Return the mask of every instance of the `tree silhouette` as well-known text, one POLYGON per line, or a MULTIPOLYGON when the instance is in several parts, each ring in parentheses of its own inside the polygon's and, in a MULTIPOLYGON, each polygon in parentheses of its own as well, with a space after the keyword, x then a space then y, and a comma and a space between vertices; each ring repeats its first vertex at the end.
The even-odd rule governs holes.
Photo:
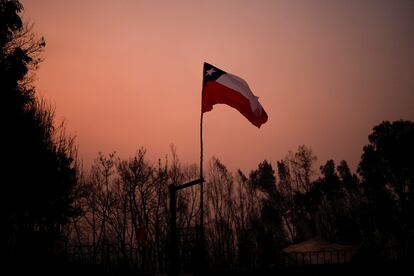
POLYGON ((388 258, 405 259, 408 254, 408 246, 414 234, 414 220, 412 214, 414 210, 413 202, 414 194, 414 122, 401 120, 393 122, 385 121, 373 128, 373 132, 369 136, 369 144, 364 147, 361 161, 358 168, 358 172, 362 177, 364 194, 367 198, 366 215, 363 221, 364 225, 363 230, 366 236, 371 236, 370 246, 379 248, 382 255, 388 258))
POLYGON ((320 167, 321 175, 314 183, 309 193, 305 196, 312 208, 316 226, 316 234, 326 240, 333 242, 345 243, 354 242, 359 240, 359 229, 356 223, 355 209, 359 203, 359 198, 355 196, 356 177, 351 175, 350 169, 345 161, 341 161, 339 166, 335 167, 335 162, 329 159, 325 164, 320 167))
POLYGON ((11 260, 36 261, 45 260, 54 255, 53 249, 58 235, 62 234, 62 226, 72 217, 77 214, 73 206, 73 190, 75 186, 77 175, 75 159, 76 155, 73 139, 66 135, 64 125, 56 126, 54 120, 54 109, 44 101, 37 98, 33 84, 33 74, 41 59, 41 52, 45 45, 43 38, 38 38, 27 25, 24 25, 19 15, 23 8, 19 1, 10 1, 0 0, 0 88, 1 93, 0 120, 2 131, 0 143, 2 147, 2 159, 1 174, 3 179, 0 203, 1 219, 6 226, 2 229, 5 233, 1 235, 2 245, 6 253, 6 258, 11 260))
POLYGON ((257 239, 259 248, 259 252, 258 257, 260 261, 258 265, 265 266, 273 265, 280 262, 280 253, 286 242, 285 234, 282 219, 282 200, 280 192, 277 187, 275 173, 270 163, 265 160, 258 165, 258 169, 251 172, 250 175, 250 179, 251 185, 262 192, 263 196, 261 200, 262 206, 260 216, 260 222, 256 226, 257 239))
MULTIPOLYGON (((285 159, 277 162, 277 175, 270 162, 264 161, 246 177, 240 170, 233 175, 219 159, 213 158, 206 172, 205 226, 209 268, 213 271, 230 271, 236 269, 248 270, 282 268, 287 260, 282 250, 285 246, 317 237, 327 241, 342 244, 362 244, 362 248, 353 259, 367 261, 367 256, 375 261, 395 258, 395 250, 402 250, 399 256, 409 257, 408 246, 412 238, 412 222, 408 212, 412 211, 411 139, 412 123, 406 122, 402 128, 386 127, 391 142, 388 146, 368 145, 364 152, 359 171, 363 179, 362 183, 343 159, 337 166, 334 160, 327 160, 320 168, 319 175, 313 171, 313 163, 316 158, 309 147, 299 146, 296 153, 290 152, 285 159), (401 151, 392 159, 387 154, 394 155, 395 143, 402 145, 408 153, 401 151), (406 191, 398 195, 398 182, 407 185, 399 191, 406 191), (389 160, 400 163, 392 165, 389 160), (401 225, 387 225, 391 223, 398 223, 401 225)), ((133 158, 124 160, 99 155, 85 183, 93 184, 83 199, 85 211, 82 218, 74 224, 75 239, 86 245, 91 236, 96 235, 93 244, 97 258, 92 261, 97 265, 111 265, 116 255, 118 267, 126 263, 130 269, 161 272, 166 270, 168 230, 168 183, 180 183, 196 178, 198 170, 196 165, 186 166, 180 164, 174 148, 171 163, 166 156, 165 162, 159 161, 157 167, 145 158, 145 149, 141 148, 133 158), (146 228, 146 238, 144 243, 141 233, 146 228)), ((199 222, 199 195, 196 188, 181 191, 177 198, 177 224, 179 231, 179 266, 182 271, 195 271, 196 267, 187 265, 192 253, 191 229, 199 222)), ((382 128, 374 128, 381 129, 381 136, 377 133, 372 137, 383 137, 382 128)))

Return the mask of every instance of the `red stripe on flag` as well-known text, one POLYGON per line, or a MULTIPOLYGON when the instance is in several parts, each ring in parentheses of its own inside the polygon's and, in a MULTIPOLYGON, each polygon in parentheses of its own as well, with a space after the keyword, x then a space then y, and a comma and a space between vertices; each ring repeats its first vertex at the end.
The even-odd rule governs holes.
POLYGON ((213 81, 209 81, 204 87, 202 93, 202 113, 207 112, 212 110, 214 104, 226 104, 236 109, 243 115, 254 125, 260 128, 260 126, 268 120, 268 117, 263 108, 260 116, 256 116, 253 112, 251 108, 249 100, 240 93, 232 89, 217 82, 213 81))

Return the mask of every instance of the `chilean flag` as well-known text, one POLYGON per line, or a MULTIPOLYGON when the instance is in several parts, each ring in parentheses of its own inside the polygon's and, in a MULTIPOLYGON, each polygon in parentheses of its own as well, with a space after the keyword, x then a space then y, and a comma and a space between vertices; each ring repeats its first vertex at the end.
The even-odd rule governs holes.
POLYGON ((251 123, 259 128, 263 124, 269 119, 265 111, 259 102, 257 97, 251 91, 246 81, 237 76, 231 74, 219 69, 218 68, 207 63, 204 63, 203 72, 202 106, 202 113, 204 113, 212 110, 214 104, 226 104, 236 109, 250 121, 251 123))

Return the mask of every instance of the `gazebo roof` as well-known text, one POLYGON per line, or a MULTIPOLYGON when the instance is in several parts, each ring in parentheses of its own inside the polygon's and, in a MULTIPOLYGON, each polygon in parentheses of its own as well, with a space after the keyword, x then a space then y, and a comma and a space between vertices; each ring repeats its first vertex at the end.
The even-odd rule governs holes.
POLYGON ((357 248, 359 246, 353 245, 342 245, 334 243, 330 243, 323 240, 319 238, 313 238, 306 241, 299 243, 291 245, 283 249, 284 252, 289 253, 299 253, 303 252, 320 251, 344 251, 353 250, 357 248))

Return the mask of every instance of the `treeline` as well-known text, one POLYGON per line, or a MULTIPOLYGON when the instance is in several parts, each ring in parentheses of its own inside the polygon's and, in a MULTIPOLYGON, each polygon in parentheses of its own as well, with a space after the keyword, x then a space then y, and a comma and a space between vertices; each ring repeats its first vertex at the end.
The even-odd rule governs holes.
MULTIPOLYGON (((316 157, 310 147, 301 146, 294 152, 289 152, 283 160, 272 163, 265 160, 246 176, 241 170, 232 174, 218 158, 213 158, 205 169, 205 225, 208 265, 215 269, 247 269, 282 266, 285 260, 282 249, 289 245, 316 237, 333 243, 358 245, 360 251, 354 258, 354 262, 385 261, 405 260, 412 255, 413 229, 413 154, 414 123, 407 121, 385 122, 375 127, 369 138, 370 142, 364 149, 357 175, 351 172, 345 160, 337 164, 331 159, 319 168, 319 172, 315 169, 316 157)), ((163 271, 167 268, 169 237, 168 185, 184 183, 197 178, 199 168, 195 165, 188 166, 181 164, 173 148, 171 157, 152 164, 146 157, 146 149, 140 149, 131 159, 123 160, 112 154, 98 156, 89 172, 83 176, 79 185, 80 196, 76 200, 76 207, 83 210, 82 215, 77 217, 68 228, 74 254, 88 254, 84 246, 88 245, 90 257, 97 263, 112 261, 140 270, 163 271)), ((182 269, 190 269, 192 254, 194 247, 194 234, 199 220, 199 186, 178 192, 177 224, 180 236, 180 253, 182 269)))
POLYGON ((31 26, 23 23, 19 15, 23 8, 19 2, 0 0, 0 118, 1 132, 0 139, 2 163, 0 167, 2 178, 1 182, 0 217, 2 223, 0 239, 3 262, 11 267, 23 267, 18 264, 32 263, 37 265, 52 257, 54 242, 61 233, 63 225, 69 222, 69 219, 77 214, 77 210, 73 208, 73 192, 77 182, 76 149, 72 138, 65 133, 64 124, 55 124, 53 107, 35 95, 34 72, 42 59, 42 52, 45 45, 44 39, 36 36, 32 31, 31 26))

